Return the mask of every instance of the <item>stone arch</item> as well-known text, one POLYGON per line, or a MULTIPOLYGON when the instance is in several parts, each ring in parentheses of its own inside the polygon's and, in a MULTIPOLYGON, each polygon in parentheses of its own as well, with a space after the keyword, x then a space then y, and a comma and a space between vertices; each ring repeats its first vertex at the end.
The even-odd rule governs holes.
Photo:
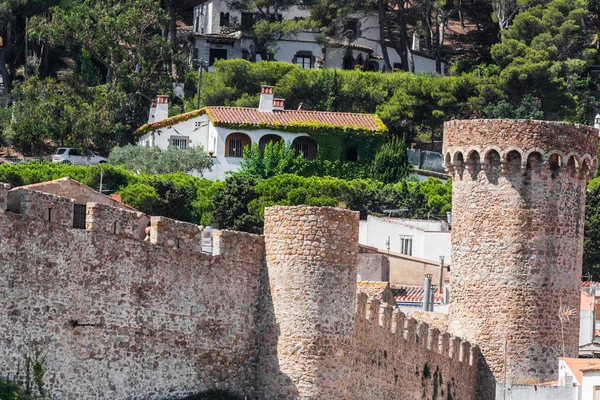
POLYGON ((470 173, 472 180, 476 180, 478 175, 481 170, 481 164, 480 153, 475 149, 469 151, 467 158, 467 163, 468 172, 470 173))
POLYGON ((527 153, 526 164, 526 171, 528 175, 540 175, 542 171, 544 159, 542 152, 535 150, 531 150, 527 153))
POLYGON ((502 154, 502 150, 499 147, 495 146, 487 146, 482 153, 482 158, 484 161, 485 163, 488 159, 488 154, 490 154, 490 152, 495 151, 499 156, 502 154))
POLYGON ((448 151, 445 156, 444 159, 444 165, 447 169, 448 168, 451 166, 452 158, 451 153, 448 151))
POLYGON ((528 160, 531 154, 534 153, 539 153, 541 157, 541 158, 543 162, 546 158, 543 156, 546 154, 544 150, 540 148, 536 147, 530 149, 524 153, 524 160, 528 160))
POLYGON ((578 156, 574 152, 567 154, 566 170, 569 175, 569 176, 574 177, 579 169, 580 168, 580 164, 578 156))
POLYGON ((499 181, 498 180, 501 170, 501 160, 500 151, 493 148, 487 150, 484 154, 484 163, 487 172, 488 182, 495 184, 499 181))
POLYGON ((454 151, 452 158, 452 164, 455 165, 463 165, 464 163, 464 150, 460 149, 458 149, 454 151))
POLYGON ((564 158, 564 164, 567 165, 568 165, 569 160, 573 157, 576 162, 576 167, 579 167, 581 164, 581 158, 577 152, 575 151, 570 151, 564 158))
POLYGON ((250 138, 247 134, 240 132, 235 132, 228 135, 225 141, 225 151, 224 156, 229 157, 242 157, 245 146, 250 146, 252 142, 250 138))
POLYGON ((517 149, 509 150, 505 151, 504 160, 506 165, 506 169, 509 174, 515 174, 520 172, 523 158, 521 157, 523 156, 521 151, 517 149))
POLYGON ((552 180, 553 179, 555 179, 558 175, 563 165, 562 158, 561 154, 558 152, 552 152, 551 154, 547 155, 546 163, 550 172, 552 180))
POLYGON ((281 136, 274 134, 267 134, 262 136, 259 140, 259 148, 263 153, 267 144, 270 143, 276 144, 283 140, 281 136))
POLYGON ((308 136, 300 136, 295 138, 292 142, 291 146, 297 154, 295 155, 303 154, 304 158, 308 159, 312 159, 316 158, 318 148, 317 144, 315 140, 308 136))
POLYGON ((583 179, 587 180, 593 170, 593 162, 590 155, 584 155, 582 158, 581 166, 580 171, 580 176, 579 174, 580 179, 583 179))
MULTIPOLYGON (((526 160, 522 150, 516 147, 509 147, 506 149, 501 153, 502 159, 506 161, 508 156, 508 154, 515 152, 518 153, 521 160, 526 160)), ((514 154, 512 156, 514 159, 514 154)))

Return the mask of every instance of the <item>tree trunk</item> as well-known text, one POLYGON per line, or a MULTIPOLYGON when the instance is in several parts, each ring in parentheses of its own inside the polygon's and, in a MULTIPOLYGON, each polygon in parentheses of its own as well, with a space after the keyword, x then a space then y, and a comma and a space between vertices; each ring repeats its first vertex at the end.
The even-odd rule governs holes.
POLYGON ((384 0, 378 0, 378 6, 379 28, 379 40, 381 47, 384 60, 385 69, 389 72, 392 68, 389 58, 389 54, 388 54, 386 41, 385 28, 387 24, 386 12, 384 4, 384 0))
POLYGON ((2 48, 0 48, 0 75, 2 76, 4 91, 6 93, 10 93, 12 88, 11 85, 11 81, 9 72, 6 66, 6 59, 5 50, 2 48))
POLYGON ((441 62, 442 54, 444 39, 446 20, 446 18, 443 14, 438 29, 438 40, 436 54, 436 72, 442 76, 442 71, 441 62))
MULTIPOLYGON (((402 1, 400 5, 401 8, 398 22, 400 39, 400 50, 399 54, 401 58, 402 68, 405 71, 409 71, 409 65, 412 61, 412 55, 409 48, 408 43, 408 36, 406 20, 406 2, 402 1)), ((414 62, 413 64, 413 71, 414 69, 414 62)))
MULTIPOLYGON (((168 8, 169 18, 169 39, 170 39, 174 55, 177 51, 177 35, 176 14, 176 10, 174 4, 174 0, 170 0, 168 8)), ((177 74, 176 66, 172 57, 170 61, 171 67, 171 76, 176 78, 177 74)))

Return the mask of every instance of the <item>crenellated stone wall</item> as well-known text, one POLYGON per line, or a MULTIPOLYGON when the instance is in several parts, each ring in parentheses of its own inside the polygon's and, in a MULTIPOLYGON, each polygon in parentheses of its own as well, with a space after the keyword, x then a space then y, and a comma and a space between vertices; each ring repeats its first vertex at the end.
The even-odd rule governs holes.
POLYGON ((250 399, 365 399, 404 398, 474 399, 478 351, 468 343, 395 311, 392 307, 355 292, 358 248, 358 213, 329 207, 273 207, 265 210, 265 236, 218 230, 212 231, 212 254, 202 253, 202 226, 152 216, 150 240, 144 240, 148 217, 141 213, 89 202, 86 206, 86 229, 73 228, 73 200, 30 190, 10 190, 0 183, 0 299, 0 376, 16 377, 26 355, 32 355, 37 347, 46 357, 47 385, 54 399, 177 399, 192 393, 212 389, 225 389, 250 399), (51 206, 53 214, 44 213, 51 206))
POLYGON ((449 330, 472 341, 481 347, 482 355, 480 366, 480 398, 493 399, 495 395, 495 382, 506 379, 509 384, 544 382, 557 379, 557 357, 577 357, 586 182, 597 169, 598 131, 592 128, 563 123, 523 120, 470 120, 445 122, 444 141, 445 166, 453 177, 453 205, 451 302, 449 312, 449 330))
POLYGON ((72 228, 72 216, 66 217, 71 201, 33 192, 22 192, 23 202, 39 199, 38 208, 24 207, 25 215, 8 212, 0 212, 0 341, 0 376, 15 378, 18 368, 22 371, 25 355, 32 355, 37 346, 46 358, 47 386, 54 399, 176 399, 188 394, 215 388, 227 389, 252 399, 256 398, 256 369, 258 354, 256 331, 259 293, 259 275, 263 266, 264 246, 262 237, 239 232, 218 232, 220 246, 229 250, 215 255, 202 254, 185 248, 174 248, 158 237, 165 245, 152 243, 134 237, 137 214, 125 210, 89 203, 88 230, 72 228), (51 222, 46 219, 43 210, 52 203, 59 218, 51 222), (115 221, 122 221, 121 229, 116 232, 111 229, 115 221))

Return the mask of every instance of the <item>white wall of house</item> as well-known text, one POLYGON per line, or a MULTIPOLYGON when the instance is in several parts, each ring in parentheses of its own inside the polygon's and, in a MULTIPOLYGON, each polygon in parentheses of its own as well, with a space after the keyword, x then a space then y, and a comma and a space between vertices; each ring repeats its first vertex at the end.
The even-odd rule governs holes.
POLYGON ((583 382, 581 386, 581 400, 595 400, 594 393, 596 387, 600 387, 600 371, 583 371, 583 382))
POLYGON ((226 140, 229 134, 239 132, 246 134, 250 139, 252 144, 258 143, 264 135, 277 135, 287 142, 292 142, 295 138, 309 135, 305 133, 291 133, 268 129, 245 130, 216 127, 210 121, 207 115, 202 115, 182 122, 153 131, 145 133, 138 141, 139 145, 157 146, 164 149, 176 142, 172 140, 186 140, 187 147, 200 146, 206 151, 213 154, 214 165, 211 171, 204 171, 203 176, 209 179, 218 180, 224 180, 228 171, 234 171, 238 169, 242 158, 238 157, 230 157, 225 154, 226 148, 226 140))
POLYGON ((403 253, 402 244, 402 239, 407 239, 412 236, 412 256, 436 262, 439 262, 439 257, 443 255, 445 264, 451 264, 450 251, 451 247, 450 242, 450 232, 444 224, 438 221, 430 221, 368 216, 367 221, 360 221, 359 236, 359 243, 368 246, 374 247, 383 250, 387 250, 387 242, 389 237, 390 243, 390 252, 403 253))
POLYGON ((579 396, 580 390, 579 386, 572 387, 556 386, 544 386, 519 384, 507 385, 506 392, 502 383, 497 383, 496 388, 496 399, 517 400, 582 400, 579 396))
MULTIPOLYGON (((275 59, 280 61, 291 62, 295 54, 299 51, 310 51, 316 57, 325 58, 326 62, 325 66, 332 68, 342 68, 345 49, 328 48, 323 55, 322 46, 316 42, 317 32, 308 31, 300 33, 292 38, 280 41, 276 48, 275 59)), ((196 6, 194 10, 194 34, 213 34, 231 31, 232 27, 221 27, 220 22, 221 13, 229 13, 230 25, 241 22, 241 12, 230 10, 225 0, 212 0, 196 6)), ((352 16, 359 20, 359 37, 355 39, 354 43, 372 48, 374 55, 382 56, 383 54, 379 40, 379 31, 377 14, 352 16)), ((210 48, 226 50, 228 59, 234 59, 241 58, 243 49, 250 51, 253 43, 248 39, 236 39, 233 44, 225 44, 207 43, 205 38, 197 36, 195 46, 197 50, 196 56, 208 61, 210 57, 210 48)), ((427 72, 435 72, 435 60, 418 54, 413 54, 414 66, 414 73, 427 72)), ((289 19, 309 16, 309 12, 298 7, 294 7, 281 13, 284 19, 289 19)), ((402 63, 401 59, 395 48, 387 47, 391 65, 402 63)), ((360 53, 365 61, 369 61, 369 52, 352 49, 355 60, 360 53)), ((384 65, 383 60, 371 60, 377 62, 380 71, 384 65)), ((442 75, 445 67, 442 63, 442 75)))

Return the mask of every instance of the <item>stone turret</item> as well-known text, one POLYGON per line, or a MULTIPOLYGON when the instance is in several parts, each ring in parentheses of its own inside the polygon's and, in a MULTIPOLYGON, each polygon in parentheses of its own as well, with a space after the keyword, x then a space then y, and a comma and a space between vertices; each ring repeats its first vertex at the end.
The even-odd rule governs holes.
POLYGON ((444 162, 453 179, 452 282, 452 302, 450 306, 450 331, 479 345, 483 356, 480 360, 480 398, 493 399, 494 382, 503 383, 505 371, 508 384, 542 382, 557 379, 557 357, 577 357, 586 182, 597 168, 598 131, 593 128, 564 123, 526 120, 469 120, 446 122, 444 128, 444 162))
POLYGON ((278 206, 264 209, 266 260, 270 290, 272 310, 265 310, 266 329, 263 340, 261 377, 259 379, 260 399, 299 398, 312 398, 319 399, 348 398, 348 380, 340 378, 351 375, 352 363, 350 358, 354 323, 359 214, 351 211, 327 207, 289 207, 278 206))

